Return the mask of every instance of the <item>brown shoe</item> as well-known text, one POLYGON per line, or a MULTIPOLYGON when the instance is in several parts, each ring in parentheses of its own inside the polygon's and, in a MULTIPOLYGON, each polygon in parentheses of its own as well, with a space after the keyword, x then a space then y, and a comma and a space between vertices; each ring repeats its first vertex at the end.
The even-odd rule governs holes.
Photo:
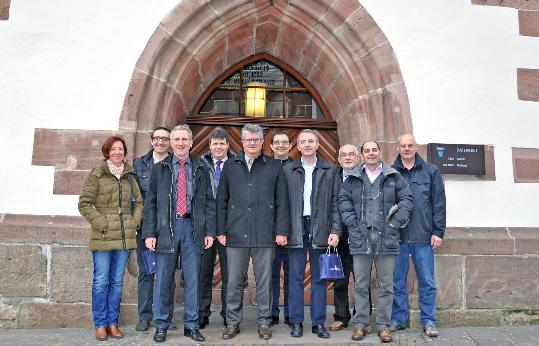
POLYGON ((106 328, 106 329, 108 333, 112 338, 119 339, 123 338, 123 333, 119 328, 118 326, 110 326, 106 328))
POLYGON ((229 325, 224 328, 222 335, 222 339, 231 339, 235 337, 236 335, 240 333, 240 329, 239 326, 229 325))
POLYGON ((360 327, 354 327, 353 329, 352 340, 357 341, 362 340, 366 334, 366 330, 364 328, 360 327))
POLYGON ((269 340, 272 336, 272 334, 269 326, 267 325, 260 325, 258 329, 258 334, 261 339, 265 340, 269 340))
POLYGON ((96 327, 95 330, 95 338, 100 341, 104 341, 107 340, 107 332, 106 327, 96 327))
POLYGON ((343 329, 348 327, 349 326, 341 321, 335 321, 329 325, 329 330, 332 331, 339 331, 343 329))
POLYGON ((378 335, 382 343, 385 343, 393 341, 393 339, 388 329, 387 328, 381 329, 383 330, 378 331, 378 335))

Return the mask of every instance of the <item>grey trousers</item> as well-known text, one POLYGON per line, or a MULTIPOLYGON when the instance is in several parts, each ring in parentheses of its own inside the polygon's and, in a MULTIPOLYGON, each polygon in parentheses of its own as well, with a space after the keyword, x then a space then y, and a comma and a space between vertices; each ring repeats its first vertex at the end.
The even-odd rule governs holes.
POLYGON ((257 321, 259 325, 269 325, 271 320, 272 296, 272 267, 275 248, 234 248, 226 247, 228 274, 228 280, 226 302, 226 317, 227 325, 232 325, 237 326, 241 323, 243 315, 243 294, 250 258, 252 258, 256 285, 256 299, 258 308, 257 317, 257 321))
POLYGON ((354 295, 356 312, 350 322, 356 327, 366 328, 370 321, 369 290, 371 274, 373 260, 376 268, 377 284, 376 317, 376 330, 379 331, 384 328, 389 327, 391 321, 391 317, 393 298, 393 292, 394 272, 396 255, 379 255, 372 254, 368 255, 353 255, 353 267, 355 278, 355 290, 354 295))

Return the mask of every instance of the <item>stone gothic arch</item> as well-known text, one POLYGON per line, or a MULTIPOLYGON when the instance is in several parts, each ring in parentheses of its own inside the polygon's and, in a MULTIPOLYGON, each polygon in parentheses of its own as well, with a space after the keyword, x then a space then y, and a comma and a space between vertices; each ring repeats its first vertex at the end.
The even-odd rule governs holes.
POLYGON ((119 130, 126 134, 134 134, 136 155, 146 152, 148 132, 158 125, 172 126, 185 120, 209 84, 229 67, 254 54, 266 52, 284 61, 295 69, 312 84, 327 106, 330 113, 337 123, 340 143, 360 144, 367 139, 376 139, 382 146, 395 141, 399 133, 412 131, 408 98, 399 65, 390 44, 380 28, 357 0, 332 1, 328 0, 296 1, 272 0, 239 0, 217 1, 183 0, 163 19, 149 40, 136 65, 129 85, 119 123, 119 130))

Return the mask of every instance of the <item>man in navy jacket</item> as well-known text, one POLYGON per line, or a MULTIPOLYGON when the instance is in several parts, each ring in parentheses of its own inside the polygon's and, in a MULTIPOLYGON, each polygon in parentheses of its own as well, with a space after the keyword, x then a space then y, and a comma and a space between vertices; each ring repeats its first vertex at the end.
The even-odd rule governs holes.
POLYGON ((440 173, 437 167, 423 160, 417 152, 417 145, 414 138, 410 133, 399 136, 398 147, 399 154, 393 166, 408 181, 414 200, 414 204, 408 225, 401 232, 401 243, 400 250, 396 263, 394 281, 394 296, 391 325, 390 330, 404 329, 408 318, 407 283, 409 259, 410 255, 414 265, 419 285, 419 297, 420 321, 427 336, 435 337, 439 334, 436 325, 436 287, 434 269, 434 249, 441 246, 446 224, 446 202, 443 181, 440 173))

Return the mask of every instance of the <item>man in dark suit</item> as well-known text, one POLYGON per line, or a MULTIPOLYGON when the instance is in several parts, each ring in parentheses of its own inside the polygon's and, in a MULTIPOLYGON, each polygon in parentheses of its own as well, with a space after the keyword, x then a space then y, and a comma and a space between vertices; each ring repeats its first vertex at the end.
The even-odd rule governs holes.
POLYGON ((222 335, 223 339, 233 339, 239 332, 239 325, 242 319, 243 291, 250 259, 252 259, 256 282, 256 295, 258 310, 257 322, 259 326, 258 333, 260 338, 266 340, 271 338, 271 279, 275 244, 280 245, 286 244, 289 224, 289 211, 286 180, 281 165, 276 161, 262 154, 263 132, 259 125, 247 124, 242 129, 243 151, 225 163, 218 188, 217 199, 217 232, 219 242, 226 247, 228 267, 227 306, 226 319, 228 324, 222 335))

